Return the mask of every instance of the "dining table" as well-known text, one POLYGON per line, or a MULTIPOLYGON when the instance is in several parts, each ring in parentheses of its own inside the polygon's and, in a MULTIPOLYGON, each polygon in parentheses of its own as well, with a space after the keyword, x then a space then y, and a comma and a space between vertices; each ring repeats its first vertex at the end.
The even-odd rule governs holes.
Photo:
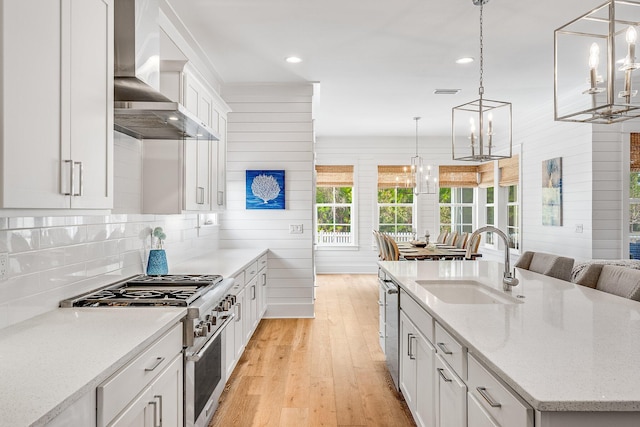
MULTIPOLYGON (((466 249, 458 248, 454 246, 450 246, 438 244, 426 244, 418 242, 400 242, 397 243, 400 254, 401 257, 407 260, 431 260, 454 259, 465 259, 466 249)), ((482 253, 471 253, 471 259, 482 257, 482 253)))

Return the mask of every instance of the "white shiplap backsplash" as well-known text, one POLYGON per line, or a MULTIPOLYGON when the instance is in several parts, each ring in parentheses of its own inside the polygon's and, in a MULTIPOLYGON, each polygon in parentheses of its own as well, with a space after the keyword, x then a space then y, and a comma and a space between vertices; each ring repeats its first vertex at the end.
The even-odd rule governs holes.
POLYGON ((144 271, 150 245, 149 231, 152 227, 163 226, 167 235, 165 247, 170 266, 203 251, 217 249, 217 227, 197 231, 197 215, 172 215, 162 216, 141 214, 142 145, 140 141, 116 132, 114 136, 115 157, 115 209, 111 215, 90 215, 0 217, 0 252, 9 252, 9 264, 8 279, 0 282, 0 328, 13 324, 57 307, 61 300, 112 282, 144 271))
POLYGON ((222 96, 233 111, 228 116, 227 179, 227 210, 221 215, 220 238, 220 248, 269 247, 269 255, 268 304, 267 317, 313 317, 314 311, 313 231, 312 226, 313 198, 313 157, 312 84, 257 84, 253 85, 230 85, 223 88, 222 96), (286 210, 245 210, 245 170, 285 170, 286 210), (289 225, 303 225, 303 234, 290 234, 289 225))

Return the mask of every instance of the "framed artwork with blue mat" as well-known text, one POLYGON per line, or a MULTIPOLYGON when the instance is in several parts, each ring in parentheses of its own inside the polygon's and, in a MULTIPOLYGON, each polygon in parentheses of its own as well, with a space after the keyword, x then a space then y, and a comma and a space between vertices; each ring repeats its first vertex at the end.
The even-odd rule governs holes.
POLYGON ((285 209, 285 170, 246 170, 246 209, 285 209))

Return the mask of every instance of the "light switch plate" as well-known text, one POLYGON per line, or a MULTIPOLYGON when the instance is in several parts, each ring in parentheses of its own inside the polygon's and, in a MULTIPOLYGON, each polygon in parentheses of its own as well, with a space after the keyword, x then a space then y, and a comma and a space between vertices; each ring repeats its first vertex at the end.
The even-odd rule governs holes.
POLYGON ((289 233, 292 234, 303 234, 303 224, 290 224, 289 229, 289 233))

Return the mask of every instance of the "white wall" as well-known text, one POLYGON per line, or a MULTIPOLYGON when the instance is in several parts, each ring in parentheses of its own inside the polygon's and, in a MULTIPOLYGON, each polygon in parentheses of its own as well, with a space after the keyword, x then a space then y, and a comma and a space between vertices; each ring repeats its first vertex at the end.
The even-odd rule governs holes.
POLYGON ((559 122, 553 121, 553 107, 549 106, 534 117, 522 117, 518 120, 514 120, 514 142, 522 145, 521 174, 522 209, 522 250, 540 251, 572 257, 583 260, 592 258, 592 242, 593 236, 592 213, 593 186, 592 175, 594 156, 592 152, 592 126, 588 124, 559 122), (542 226, 542 161, 557 157, 562 157, 563 207, 563 226, 542 226), (580 233, 575 230, 580 224, 584 230, 580 233))
POLYGON ((257 84, 253 85, 230 85, 223 88, 222 96, 232 110, 228 117, 227 178, 228 208, 221 217, 220 246, 226 248, 264 247, 269 248, 269 272, 267 296, 268 304, 267 317, 312 317, 314 313, 314 287, 312 210, 313 206, 313 159, 312 84, 257 84), (285 188, 286 210, 245 210, 245 174, 246 170, 285 170, 285 188), (304 234, 289 234, 289 226, 293 224, 303 224, 304 234))
POLYGON ((156 226, 163 226, 168 237, 165 245, 169 266, 205 251, 217 248, 217 230, 213 228, 197 231, 197 215, 173 215, 161 216, 140 214, 142 161, 140 141, 116 132, 114 136, 115 153, 114 208, 112 215, 71 214, 51 216, 40 216, 0 217, 0 252, 9 252, 9 271, 8 280, 0 282, 0 328, 10 325, 56 308, 61 300, 145 271, 150 244, 149 231, 156 226))

